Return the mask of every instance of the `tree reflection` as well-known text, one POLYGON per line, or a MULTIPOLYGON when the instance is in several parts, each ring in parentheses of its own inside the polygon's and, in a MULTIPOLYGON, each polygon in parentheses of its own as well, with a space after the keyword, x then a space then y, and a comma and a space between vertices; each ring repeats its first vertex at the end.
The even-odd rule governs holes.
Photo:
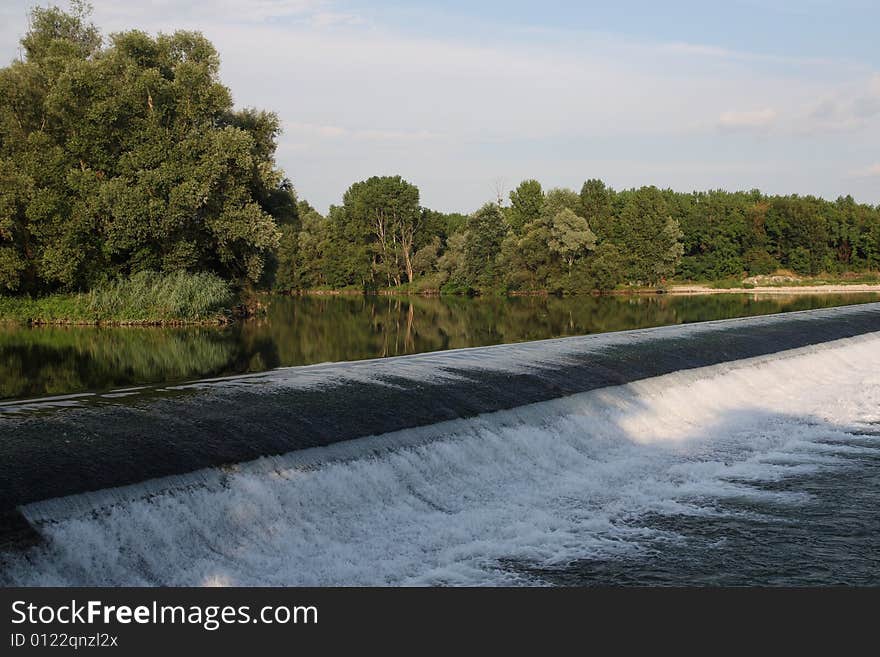
POLYGON ((699 296, 674 296, 670 295, 488 298, 367 296, 272 297, 268 316, 227 327, 147 328, 37 327, 0 326, 0 397, 9 398, 68 393, 258 371, 281 366, 382 357, 414 353, 756 315, 874 301, 880 297, 874 294, 766 296, 728 294, 699 296))

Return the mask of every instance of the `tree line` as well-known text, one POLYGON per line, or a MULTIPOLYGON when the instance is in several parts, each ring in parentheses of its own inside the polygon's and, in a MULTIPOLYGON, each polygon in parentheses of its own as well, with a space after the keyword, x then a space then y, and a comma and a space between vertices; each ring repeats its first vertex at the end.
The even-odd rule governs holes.
POLYGON ((420 207, 418 189, 398 176, 374 177, 353 185, 325 217, 305 202, 298 203, 298 220, 286 229, 276 285, 283 289, 404 287, 453 293, 533 292, 576 293, 612 289, 620 285, 656 285, 672 279, 712 281, 768 274, 783 268, 800 275, 840 274, 880 270, 880 207, 856 203, 850 196, 831 201, 809 196, 717 191, 685 193, 651 187, 615 191, 596 179, 587 180, 579 191, 557 188, 545 191, 537 180, 524 180, 509 195, 509 201, 488 203, 470 215, 441 213, 420 207))
POLYGON ((61 290, 83 290, 140 272, 212 272, 239 285, 280 290, 394 288, 452 293, 538 292, 573 293, 612 289, 620 285, 656 285, 672 278, 707 281, 770 273, 782 267, 803 275, 880 270, 880 209, 845 197, 832 202, 810 196, 768 196, 758 191, 682 193, 650 187, 616 191, 597 179, 586 180, 580 190, 544 189, 535 179, 522 182, 509 195, 468 214, 437 212, 421 205, 418 187, 398 176, 378 176, 353 184, 325 216, 297 196, 274 159, 280 123, 273 112, 234 109, 231 92, 219 80, 219 58, 213 45, 198 32, 151 36, 136 30, 104 36, 88 21, 89 5, 75 0, 70 11, 36 8, 22 42, 22 57, 0 71, 0 293, 38 295, 61 290))

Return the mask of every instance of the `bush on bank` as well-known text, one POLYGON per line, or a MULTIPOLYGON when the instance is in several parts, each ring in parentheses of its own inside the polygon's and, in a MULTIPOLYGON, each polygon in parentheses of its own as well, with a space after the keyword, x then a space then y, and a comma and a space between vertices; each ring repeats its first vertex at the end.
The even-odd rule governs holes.
POLYGON ((190 273, 184 272, 162 273, 143 271, 124 279, 116 279, 100 284, 87 293, 71 294, 56 294, 38 298, 24 297, 0 297, 0 319, 40 324, 55 323, 162 324, 184 323, 221 322, 231 315, 236 296, 227 282, 212 273, 190 273))

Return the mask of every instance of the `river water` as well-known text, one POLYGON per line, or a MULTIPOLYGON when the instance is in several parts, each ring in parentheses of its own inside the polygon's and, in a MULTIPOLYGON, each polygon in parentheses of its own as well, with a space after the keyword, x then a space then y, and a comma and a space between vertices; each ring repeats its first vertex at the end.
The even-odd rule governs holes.
POLYGON ((766 296, 727 295, 669 296, 660 295, 557 298, 502 298, 348 297, 270 298, 267 316, 228 327, 146 328, 42 327, 32 328, 0 324, 0 399, 66 394, 262 371, 277 367, 344 361, 589 334, 869 302, 880 298, 877 294, 766 296))
MULTIPOLYGON (((803 315, 796 323, 776 319, 635 332, 610 340, 537 342, 522 348, 452 352, 447 356, 299 370, 233 385, 229 395, 259 395, 280 404, 300 398, 305 388, 326 391, 325 417, 344 412, 331 385, 340 376, 411 391, 462 385, 467 367, 487 373, 477 380, 500 390, 529 385, 528 373, 544 368, 537 378, 550 380, 554 371, 587 372, 591 363, 609 369, 601 354, 614 353, 628 372, 666 372, 658 375, 629 375, 625 382, 493 411, 287 453, 219 469, 212 468, 167 480, 25 504, 22 512, 44 538, 38 546, 0 553, 0 584, 259 585, 755 585, 880 585, 880 336, 875 305, 872 324, 839 336, 852 314, 803 315), (682 366, 673 370, 653 358, 667 359, 679 353, 682 366), (828 338, 809 336, 822 321, 828 338), (797 348, 776 348, 755 342, 773 341, 797 348), (735 340, 751 330, 755 340, 735 340)), ((110 412, 99 406, 85 409, 37 410, 28 427, 52 415, 79 412, 85 419, 110 412)), ((685 307, 660 302, 649 312, 667 312, 687 322, 685 307)), ((297 431, 293 424, 260 425, 255 421, 254 432, 297 431)), ((152 416, 167 416, 170 406, 161 406, 152 416)), ((449 409, 452 397, 437 405, 449 409)))

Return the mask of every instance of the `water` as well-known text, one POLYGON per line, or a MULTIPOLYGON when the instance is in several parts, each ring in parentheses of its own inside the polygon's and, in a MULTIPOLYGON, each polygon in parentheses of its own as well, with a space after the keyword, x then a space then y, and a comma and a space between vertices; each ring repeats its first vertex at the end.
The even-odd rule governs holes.
POLYGON ((769 296, 742 295, 674 296, 485 299, 369 297, 271 298, 268 317, 226 327, 155 328, 23 327, 0 324, 0 399, 8 399, 110 390, 115 388, 263 371, 274 367, 353 360, 587 334, 868 302, 880 298, 877 294, 769 296))
MULTIPOLYGON (((378 407, 386 403, 374 385, 416 396, 432 389, 436 414, 459 402, 452 392, 468 385, 468 370, 503 402, 505 392, 527 391, 540 401, 453 419, 115 489, 27 503, 21 510, 46 540, 37 547, 0 554, 0 584, 289 585, 373 584, 410 585, 733 584, 793 585, 880 584, 880 382, 880 337, 876 306, 532 344, 290 371, 232 382, 213 394, 240 404, 226 404, 230 420, 252 400, 267 398, 252 418, 275 414, 284 421, 253 425, 256 436, 299 430, 286 416, 310 389, 322 392, 325 427, 345 427, 345 407, 337 404, 344 375, 368 388, 378 407), (669 372, 554 398, 537 397, 529 379, 589 384, 591 369, 607 371, 613 361, 621 373, 669 372)), ((125 407, 121 405, 30 410, 0 426, 45 427, 55 415, 67 418, 70 430, 125 407)), ((184 400, 130 408, 131 418, 170 417, 166 403, 191 404, 192 427, 200 428, 215 384, 206 384, 184 400)), ((311 415, 304 434, 323 429, 311 415)), ((90 445, 96 437, 93 424, 84 435, 90 445)), ((491 394, 475 403, 493 404, 491 394)), ((366 423, 371 408, 360 407, 366 423)))
POLYGON ((48 539, 43 546, 0 557, 0 584, 346 585, 761 584, 880 584, 880 515, 875 504, 880 485, 880 335, 874 333, 770 355, 679 372, 503 411, 384 435, 378 448, 374 437, 183 478, 165 490, 144 487, 78 501, 52 500, 27 506, 24 512, 48 539))

